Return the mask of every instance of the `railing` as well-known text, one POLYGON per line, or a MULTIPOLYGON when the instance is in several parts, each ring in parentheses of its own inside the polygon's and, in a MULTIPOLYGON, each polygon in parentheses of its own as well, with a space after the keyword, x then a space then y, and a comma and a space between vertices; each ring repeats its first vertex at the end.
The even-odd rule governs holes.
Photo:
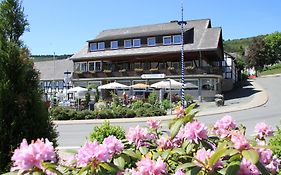
MULTIPOLYGON (((133 76, 138 76, 141 74, 145 74, 162 73, 168 75, 180 75, 182 71, 173 67, 168 67, 164 69, 153 68, 151 69, 136 68, 132 70, 130 69, 110 70, 105 70, 98 72, 74 72, 73 74, 73 78, 99 78, 111 76, 114 77, 133 76)), ((202 67, 198 68, 190 67, 186 67, 184 71, 186 75, 206 74, 209 74, 222 75, 223 71, 222 68, 218 67, 202 67)))

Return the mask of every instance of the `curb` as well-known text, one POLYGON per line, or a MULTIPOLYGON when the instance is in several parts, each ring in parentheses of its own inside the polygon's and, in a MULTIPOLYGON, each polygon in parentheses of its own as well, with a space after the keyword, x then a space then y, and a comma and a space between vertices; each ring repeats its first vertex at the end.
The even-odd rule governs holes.
MULTIPOLYGON (((268 99, 268 95, 264 89, 257 83, 253 80, 252 79, 251 83, 254 87, 255 90, 260 91, 255 94, 254 93, 254 97, 250 102, 243 104, 235 106, 231 106, 231 107, 227 106, 219 107, 213 110, 207 111, 203 111, 198 113, 197 117, 203 117, 208 115, 212 115, 240 111, 254 108, 259 107, 267 103, 268 99)), ((85 124, 101 124, 105 121, 103 120, 108 120, 111 124, 118 123, 123 123, 140 122, 144 122, 150 119, 165 121, 172 119, 176 116, 174 115, 168 115, 164 116, 150 117, 132 118, 128 118, 108 119, 103 119, 83 120, 78 120, 58 121, 52 121, 57 125, 66 125, 85 124)), ((281 74, 279 75, 276 76, 281 76, 281 74)))
POLYGON ((274 74, 270 75, 265 75, 258 77, 261 78, 274 77, 280 77, 281 75, 281 74, 274 74))

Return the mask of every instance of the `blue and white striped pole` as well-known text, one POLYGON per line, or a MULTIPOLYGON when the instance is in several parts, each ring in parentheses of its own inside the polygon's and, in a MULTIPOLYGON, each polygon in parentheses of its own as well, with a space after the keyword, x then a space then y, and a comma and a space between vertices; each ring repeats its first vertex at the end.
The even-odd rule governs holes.
POLYGON ((184 109, 185 105, 185 99, 184 94, 185 96, 184 89, 185 82, 184 79, 184 25, 186 25, 186 21, 183 20, 183 3, 182 1, 181 8, 181 21, 178 22, 179 25, 181 25, 181 80, 182 84, 181 91, 181 100, 182 106, 184 109))

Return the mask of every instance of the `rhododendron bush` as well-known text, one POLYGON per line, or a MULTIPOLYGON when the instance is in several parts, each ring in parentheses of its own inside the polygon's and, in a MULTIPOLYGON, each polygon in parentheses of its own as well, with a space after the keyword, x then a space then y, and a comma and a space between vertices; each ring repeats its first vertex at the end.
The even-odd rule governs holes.
POLYGON ((192 112, 193 105, 185 109, 180 108, 176 109, 177 116, 169 123, 169 131, 163 131, 159 121, 149 120, 147 127, 141 127, 137 126, 129 129, 124 140, 119 140, 114 136, 110 136, 104 139, 102 143, 95 141, 85 143, 71 159, 67 160, 59 160, 56 155, 51 143, 47 140, 38 140, 29 144, 24 139, 19 148, 15 150, 12 158, 13 164, 12 171, 17 171, 21 173, 58 174, 96 174, 141 175, 163 175, 168 174, 181 175, 185 174, 196 175, 196 174, 203 175, 222 175, 226 174, 231 175, 263 175, 276 174, 279 172, 280 160, 274 155, 267 145, 267 141, 266 137, 273 136, 273 129, 264 123, 257 124, 255 130, 255 138, 250 141, 245 136, 245 128, 237 126, 231 116, 226 116, 216 122, 212 128, 209 128, 199 121, 195 119, 196 112, 192 112))

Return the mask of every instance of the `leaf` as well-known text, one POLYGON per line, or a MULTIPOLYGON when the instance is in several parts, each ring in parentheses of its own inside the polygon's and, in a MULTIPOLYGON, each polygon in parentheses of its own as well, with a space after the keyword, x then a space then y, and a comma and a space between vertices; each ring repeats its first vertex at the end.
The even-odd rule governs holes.
POLYGON ((250 149, 252 150, 243 150, 242 153, 243 157, 245 158, 253 164, 256 164, 259 160, 259 155, 256 150, 250 149))
POLYGON ((17 173, 13 172, 10 172, 6 173, 1 175, 17 175, 17 173))
POLYGON ((231 175, 234 174, 232 175, 237 174, 238 174, 238 172, 240 168, 240 162, 236 161, 238 162, 231 162, 228 166, 226 170, 226 175, 229 175, 227 174, 231 175))
POLYGON ((123 153, 129 156, 137 159, 141 159, 141 155, 136 153, 132 150, 131 149, 129 150, 124 150, 123 153))
POLYGON ((215 150, 215 152, 213 154, 210 158, 209 163, 209 167, 213 167, 218 160, 222 157, 227 149, 226 147, 224 148, 215 150))
POLYGON ((182 164, 178 166, 177 166, 176 170, 182 169, 183 170, 187 170, 192 167, 193 167, 197 166, 193 163, 184 163, 186 164, 182 164))
POLYGON ((181 155, 182 155, 186 154, 185 149, 181 148, 174 148, 173 151, 181 155))
POLYGON ((167 150, 166 150, 162 153, 161 157, 164 159, 167 159, 170 154, 171 150, 169 149, 167 150))
POLYGON ((125 159, 124 158, 120 156, 120 157, 117 158, 113 160, 114 164, 120 169, 124 169, 125 165, 125 159))
POLYGON ((178 133, 180 129, 183 124, 183 120, 181 119, 178 120, 172 125, 171 130, 171 138, 173 139, 178 133))
POLYGON ((255 165, 256 165, 257 169, 258 168, 262 175, 270 175, 270 174, 267 170, 263 164, 258 161, 255 165))
POLYGON ((110 163, 102 162, 104 163, 100 163, 99 165, 106 170, 110 172, 117 172, 119 170, 118 167, 113 164, 108 164, 110 163))
POLYGON ((191 143, 187 146, 186 151, 186 153, 189 154, 191 152, 195 145, 191 143))
POLYGON ((146 147, 140 147, 139 149, 142 154, 145 155, 147 154, 148 150, 148 148, 146 147))
POLYGON ((89 164, 87 165, 80 170, 78 174, 78 175, 82 175, 82 174, 90 169, 91 165, 89 164))
POLYGON ((186 173, 186 175, 196 175, 201 171, 201 167, 197 167, 197 166, 191 169, 191 170, 186 173))

